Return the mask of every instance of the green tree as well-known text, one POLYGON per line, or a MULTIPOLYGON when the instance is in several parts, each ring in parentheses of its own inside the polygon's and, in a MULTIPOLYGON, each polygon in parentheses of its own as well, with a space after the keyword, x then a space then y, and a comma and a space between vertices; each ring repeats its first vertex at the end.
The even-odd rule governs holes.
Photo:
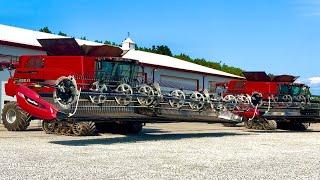
MULTIPOLYGON (((105 39, 104 44, 108 45, 117 46, 122 46, 116 43, 111 41, 106 40, 105 39)), ((102 42, 102 41, 101 40, 101 42, 102 42)))
POLYGON ((182 53, 178 55, 174 55, 175 58, 187 61, 189 62, 193 62, 193 59, 189 56, 185 54, 182 53))
POLYGON ((59 31, 58 35, 63 36, 67 36, 67 34, 60 31, 59 31))
POLYGON ((164 45, 159 45, 161 46, 157 46, 155 50, 158 54, 167 55, 168 56, 172 56, 172 54, 171 50, 168 46, 164 45))
POLYGON ((173 55, 170 48, 168 46, 164 45, 160 45, 156 46, 154 44, 151 48, 141 47, 136 46, 138 50, 149 52, 150 52, 163 55, 172 56, 173 56, 173 55))
POLYGON ((51 32, 47 26, 46 27, 40 28, 39 31, 41 32, 48 33, 52 34, 52 30, 51 32))
POLYGON ((87 36, 83 36, 79 38, 82 40, 89 40, 85 37, 87 36))
POLYGON ((158 46, 154 45, 149 48, 136 46, 136 49, 139 50, 153 53, 166 55, 171 56, 172 56, 179 59, 197 64, 214 69, 220 70, 229 73, 234 74, 239 76, 243 76, 242 71, 242 69, 236 67, 225 65, 227 64, 222 64, 221 61, 217 62, 209 60, 207 60, 203 58, 196 58, 194 59, 189 56, 189 55, 182 53, 178 55, 172 55, 172 53, 169 47, 165 45, 162 45, 158 46))
POLYGON ((109 45, 113 44, 112 43, 111 41, 106 40, 105 39, 104 44, 109 45))

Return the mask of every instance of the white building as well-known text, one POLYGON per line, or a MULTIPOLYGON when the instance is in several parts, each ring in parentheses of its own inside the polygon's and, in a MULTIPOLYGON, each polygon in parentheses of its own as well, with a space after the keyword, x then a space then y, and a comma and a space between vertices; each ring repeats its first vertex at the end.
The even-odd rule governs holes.
MULTIPOLYGON (((129 37, 126 40, 122 42, 123 57, 138 60, 145 68, 145 75, 149 82, 158 82, 160 85, 175 89, 194 90, 201 91, 205 89, 212 89, 216 81, 217 82, 227 81, 231 79, 238 79, 242 77, 220 71, 171 57, 147 52, 135 50, 135 43, 129 37)), ((5 61, 17 58, 22 55, 33 55, 46 54, 37 40, 38 39, 65 38, 67 37, 51 34, 25 29, 0 24, 0 61, 5 61)), ((102 44, 90 41, 75 39, 79 45, 102 45, 102 44)), ((0 75, 0 80, 3 81, 7 80, 8 73, 1 72, 0 75)), ((3 90, 0 94, 4 95, 3 90)))
POLYGON ((148 82, 155 82, 159 83, 163 87, 169 87, 175 89, 182 89, 196 91, 194 90, 201 91, 205 89, 209 90, 214 89, 215 82, 224 82, 228 81, 232 79, 236 79, 243 78, 238 76, 203 66, 182 60, 173 57, 162 55, 152 53, 143 51, 135 50, 135 43, 129 38, 128 38, 122 42, 122 48, 124 51, 123 57, 138 60, 144 67, 146 75, 148 82))

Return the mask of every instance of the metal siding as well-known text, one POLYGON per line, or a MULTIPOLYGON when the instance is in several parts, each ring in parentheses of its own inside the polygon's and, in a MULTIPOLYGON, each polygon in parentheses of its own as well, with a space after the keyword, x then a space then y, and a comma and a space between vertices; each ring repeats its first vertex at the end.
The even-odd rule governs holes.
POLYGON ((2 45, 0 45, 0 54, 13 56, 30 55, 45 55, 46 53, 46 52, 38 50, 35 50, 23 48, 10 46, 2 45))
POLYGON ((233 78, 220 77, 222 76, 220 76, 208 75, 200 73, 193 73, 182 71, 165 69, 163 68, 157 68, 149 66, 145 66, 144 69, 147 74, 149 84, 150 83, 152 83, 153 71, 153 69, 156 69, 155 74, 155 82, 158 82, 160 79, 162 74, 163 75, 172 76, 176 77, 187 78, 191 79, 198 80, 199 84, 198 90, 201 91, 209 88, 209 83, 210 81, 219 82, 227 82, 233 78), (204 83, 203 82, 204 79, 204 83))
POLYGON ((198 87, 198 80, 196 79, 185 78, 173 76, 167 75, 162 75, 160 76, 160 80, 159 82, 160 86, 173 88, 176 89, 189 90, 196 91, 198 87))

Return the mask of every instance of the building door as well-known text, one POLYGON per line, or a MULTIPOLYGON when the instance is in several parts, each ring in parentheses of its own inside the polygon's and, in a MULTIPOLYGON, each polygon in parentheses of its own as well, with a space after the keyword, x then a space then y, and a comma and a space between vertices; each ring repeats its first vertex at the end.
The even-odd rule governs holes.
POLYGON ((162 75, 161 74, 159 83, 161 87, 166 87, 170 88, 177 89, 187 90, 194 91, 198 90, 199 82, 197 79, 185 78, 173 76, 162 75))

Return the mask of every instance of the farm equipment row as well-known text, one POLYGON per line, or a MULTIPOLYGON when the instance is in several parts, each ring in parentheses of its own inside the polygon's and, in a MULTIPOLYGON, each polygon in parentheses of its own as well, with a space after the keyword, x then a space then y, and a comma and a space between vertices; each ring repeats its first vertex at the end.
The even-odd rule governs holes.
POLYGON ((33 119, 43 119, 43 128, 46 133, 50 133, 70 135, 93 135, 98 130, 104 129, 115 125, 130 133, 137 133, 141 131, 143 123, 154 122, 172 122, 177 121, 218 123, 237 123, 244 122, 248 128, 263 129, 275 129, 278 124, 286 121, 300 125, 305 122, 317 122, 320 118, 320 103, 312 99, 308 87, 303 84, 294 83, 296 76, 269 76, 262 72, 245 72, 246 80, 232 80, 226 83, 217 83, 215 89, 210 91, 205 90, 195 91, 177 88, 169 90, 161 86, 156 82, 149 83, 144 76, 144 69, 137 60, 121 58, 122 51, 109 46, 95 47, 82 47, 54 48, 77 43, 72 39, 64 39, 62 40, 39 40, 43 47, 47 47, 48 56, 21 56, 18 63, 2 64, 10 71, 14 71, 5 86, 6 94, 16 98, 18 102, 7 102, 4 107, 2 115, 3 123, 8 130, 15 131, 25 130, 33 119), (71 48, 73 56, 62 56, 69 53, 71 48), (69 41, 63 44, 59 41, 69 41))
MULTIPOLYGON (((216 121, 236 123, 245 121, 248 128, 263 129, 275 129, 276 122, 263 116, 270 116, 270 112, 275 109, 289 110, 287 109, 299 109, 313 104, 304 95, 305 101, 288 101, 280 98, 276 101, 269 98, 265 102, 261 93, 255 92, 251 95, 245 94, 228 94, 228 90, 222 93, 210 93, 207 91, 200 92, 196 91, 186 93, 179 89, 166 93, 162 93, 160 86, 156 83, 150 85, 144 84, 133 87, 126 83, 122 83, 116 86, 110 84, 105 81, 96 81, 89 85, 82 85, 82 87, 89 86, 82 90, 77 83, 77 79, 73 76, 62 76, 50 87, 54 88, 53 93, 53 102, 51 104, 41 98, 29 88, 22 86, 18 89, 17 97, 18 105, 34 116, 48 121, 43 121, 43 129, 48 133, 53 133, 71 135, 89 135, 93 134, 95 130, 95 124, 91 121, 85 121, 89 118, 104 119, 109 116, 109 121, 119 120, 124 117, 145 122, 156 121, 167 121, 170 119, 177 121, 195 121, 212 122, 216 121), (46 111, 31 111, 36 108, 33 106, 40 107, 46 111), (48 108, 56 111, 49 112, 48 108), (23 98, 20 98, 21 94, 23 98)), ((50 86, 44 84, 36 86, 50 86)), ((308 87, 303 86, 304 91, 308 87)))

